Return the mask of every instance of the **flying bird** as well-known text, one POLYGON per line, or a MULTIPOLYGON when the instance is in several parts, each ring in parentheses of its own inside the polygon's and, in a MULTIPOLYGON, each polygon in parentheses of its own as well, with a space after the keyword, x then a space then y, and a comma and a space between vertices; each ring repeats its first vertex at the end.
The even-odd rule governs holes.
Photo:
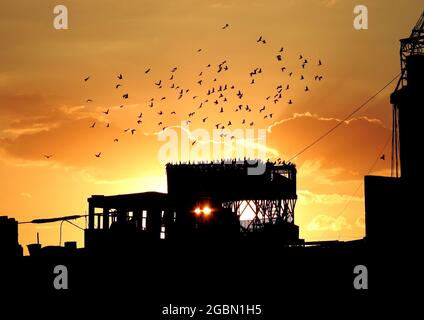
POLYGON ((229 27, 229 24, 227 23, 221 28, 224 29, 225 29, 229 27))
POLYGON ((380 160, 383 160, 384 162, 385 158, 385 154, 382 154, 380 158, 380 160))
POLYGON ((90 127, 90 128, 94 128, 96 124, 96 122, 94 122, 90 127))
POLYGON ((114 141, 115 142, 119 142, 119 139, 115 138, 114 141))
POLYGON ((318 61, 318 66, 321 66, 322 64, 321 60, 318 61))
POLYGON ((97 153, 99 154, 95 154, 95 157, 99 158, 101 156, 101 152, 97 153))
POLYGON ((90 76, 89 76, 85 78, 84 79, 85 82, 89 80, 90 78, 90 76))
POLYGON ((87 104, 88 102, 92 102, 94 100, 90 99, 88 99, 86 100, 87 104))
POLYGON ((114 87, 117 89, 121 86, 123 85, 119 83, 114 87))
POLYGON ((125 99, 128 99, 128 95, 129 96, 127 92, 126 95, 125 93, 122 97, 125 99))
POLYGON ((145 74, 149 73, 151 69, 149 67, 145 72, 145 74))
POLYGON ((47 159, 50 159, 53 155, 45 155, 43 156, 47 159))
POLYGON ((121 80, 123 79, 123 78, 122 74, 120 74, 116 77, 121 80))
POLYGON ((262 36, 261 35, 257 41, 258 43, 262 42, 264 45, 266 43, 265 38, 264 40, 262 36))
POLYGON ((108 115, 109 113, 109 109, 106 110, 108 111, 103 111, 104 114, 108 115))
POLYGON ((132 129, 131 132, 132 135, 135 133, 136 129, 132 129))

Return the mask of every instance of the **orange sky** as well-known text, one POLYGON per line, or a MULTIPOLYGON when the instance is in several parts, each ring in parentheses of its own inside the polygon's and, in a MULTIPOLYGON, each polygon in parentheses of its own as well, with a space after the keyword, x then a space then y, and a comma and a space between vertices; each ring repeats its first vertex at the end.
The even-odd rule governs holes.
MULTIPOLYGON (((190 129, 202 128, 213 130, 215 123, 232 121, 233 128, 247 128, 253 120, 255 129, 266 129, 273 125, 267 137, 267 147, 277 150, 281 158, 287 159, 334 125, 383 86, 399 72, 399 39, 408 36, 422 9, 422 1, 361 1, 369 9, 369 30, 357 31, 352 27, 354 1, 335 0, 261 1, 240 0, 226 1, 127 1, 123 3, 104 1, 61 1, 69 9, 69 30, 55 30, 52 25, 55 1, 3 1, 0 5, 0 174, 2 186, 0 213, 24 221, 38 218, 87 213, 87 197, 93 194, 115 194, 153 190, 166 191, 165 169, 157 157, 162 144, 152 132, 192 119, 190 129), (218 84, 234 85, 238 89, 224 93, 229 101, 214 105, 206 90, 218 84), (276 105, 265 97, 274 94, 278 84, 291 86, 276 105), (263 70, 252 86, 249 72, 258 67, 263 70), (172 83, 190 91, 179 100, 172 83), (249 105, 253 111, 234 112, 238 104, 249 105), (218 64, 226 60, 229 71, 217 73, 218 64), (308 64, 302 69, 299 54, 308 59, 308 64), (276 56, 283 46, 283 61, 277 61, 276 56), (137 124, 137 115, 143 111, 143 124, 137 124), (261 34, 266 40, 266 45, 255 42, 261 34), (138 129, 134 135, 122 131, 128 128, 138 129), (240 89, 244 94, 242 101, 234 94, 240 89), (178 67, 173 80, 169 80, 173 67, 178 67), (207 98, 211 100, 199 110, 198 105, 207 98), (318 74, 324 76, 321 82, 312 79, 318 74), (153 109, 148 106, 150 98, 155 98, 153 109), (153 83, 163 80, 162 90, 153 83), (123 93, 129 93, 129 100, 122 99, 123 93), (45 153, 54 155, 48 160, 44 158, 45 153), (262 119, 271 112, 274 118, 262 119), (195 111, 195 116, 189 118, 187 113, 195 111), (124 80, 116 79, 121 72, 124 80), (258 113, 263 105, 267 110, 258 113), (93 155, 102 152, 100 159, 93 155), (94 121, 97 127, 89 128, 94 121), (299 80, 301 73, 306 80, 299 80), (114 89, 118 82, 122 87, 114 89)), ((390 134, 391 110, 389 98, 393 85, 388 88, 350 121, 342 124, 334 133, 295 160, 298 167, 298 202, 294 220, 301 227, 301 236, 308 240, 361 238, 364 234, 363 177, 380 154, 390 134)), ((59 244, 59 223, 41 226, 25 225, 20 227, 20 242, 25 245, 34 241, 39 231, 42 244, 59 244)), ((64 223, 64 240, 78 240, 80 247, 83 242, 82 231, 64 223)), ((378 161, 372 173, 389 174, 390 161, 378 161)), ((391 154, 389 144, 383 153, 391 154)))

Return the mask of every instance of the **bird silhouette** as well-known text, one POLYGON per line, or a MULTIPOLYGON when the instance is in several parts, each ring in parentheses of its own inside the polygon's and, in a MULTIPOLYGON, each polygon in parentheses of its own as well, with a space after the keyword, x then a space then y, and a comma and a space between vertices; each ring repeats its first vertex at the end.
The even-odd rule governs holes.
POLYGON ((160 111, 159 110, 158 115, 162 115, 163 113, 164 112, 160 111))
POLYGON ((90 128, 94 128, 96 124, 96 122, 94 122, 90 127, 90 128))
POLYGON ((305 91, 309 91, 309 89, 307 85, 305 88, 305 91))
POLYGON ((277 55, 276 57, 278 61, 281 61, 282 59, 282 55, 277 55))
POLYGON ((89 76, 85 78, 84 79, 85 82, 89 80, 90 78, 90 76, 89 76))
POLYGON ((380 158, 380 159, 384 161, 385 159, 385 154, 382 154, 380 158))
POLYGON ((123 86, 120 84, 116 84, 115 88, 116 87, 117 90, 120 86, 123 86))
POLYGON ((159 82, 155 83, 156 86, 160 86, 162 82, 160 79, 159 82))
POLYGON ((301 74, 300 80, 304 80, 304 76, 302 75, 301 74))
POLYGON ((266 43, 265 38, 264 40, 262 36, 260 36, 257 41, 258 43, 262 42, 264 45, 266 43))
POLYGON ((106 128, 109 128, 110 127, 110 123, 107 123, 106 128))
POLYGON ((318 66, 321 66, 322 64, 321 60, 318 61, 318 66))
POLYGON ((43 156, 47 159, 50 159, 53 155, 45 155, 43 156))
POLYGON ((221 107, 220 112, 221 113, 225 112, 224 111, 223 107, 221 107))
POLYGON ((144 113, 140 113, 138 116, 138 118, 142 118, 143 114, 144 113))
POLYGON ((136 131, 136 129, 131 129, 131 133, 133 136, 136 131))
POLYGON ((109 109, 106 110, 108 111, 103 111, 104 114, 108 115, 109 113, 109 109))
POLYGON ((116 77, 121 80, 123 79, 123 78, 122 74, 120 74, 116 77))
POLYGON ((205 123, 208 118, 209 117, 206 117, 202 119, 202 122, 205 123))
POLYGON ((125 93, 122 97, 125 99, 128 99, 128 95, 129 96, 127 92, 126 95, 125 93))
POLYGON ((226 24, 221 28, 224 29, 225 29, 229 27, 229 24, 228 23, 226 24))
POLYGON ((100 157, 102 153, 100 152, 97 154, 95 154, 95 157, 99 158, 100 157))
POLYGON ((282 46, 279 51, 280 53, 283 52, 284 48, 282 46))
POLYGON ((288 102, 288 104, 292 105, 290 104, 292 104, 292 100, 290 99, 288 102))
POLYGON ((145 74, 149 73, 151 69, 149 67, 145 72, 145 74))
POLYGON ((88 99, 86 100, 87 104, 88 102, 92 102, 94 100, 90 99, 88 99))
POLYGON ((119 140, 120 139, 116 138, 115 137, 114 142, 119 142, 119 140))
POLYGON ((201 52, 203 50, 201 48, 197 50, 197 52, 201 52))

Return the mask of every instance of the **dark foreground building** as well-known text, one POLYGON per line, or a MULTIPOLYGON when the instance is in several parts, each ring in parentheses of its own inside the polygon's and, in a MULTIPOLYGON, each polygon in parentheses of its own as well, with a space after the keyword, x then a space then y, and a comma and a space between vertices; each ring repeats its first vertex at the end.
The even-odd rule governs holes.
POLYGON ((111 196, 94 195, 88 199, 89 205, 88 228, 85 232, 85 248, 101 250, 120 245, 121 247, 147 245, 157 241, 171 242, 188 241, 202 241, 227 242, 255 238, 256 241, 269 240, 278 241, 281 245, 300 244, 299 229, 294 223, 294 211, 297 198, 296 189, 296 169, 294 164, 264 162, 258 161, 257 165, 264 165, 264 173, 260 175, 250 175, 248 169, 253 166, 247 161, 230 160, 217 162, 190 164, 168 164, 166 168, 168 181, 168 194, 153 192, 111 196), (240 220, 245 212, 249 212, 250 220, 240 220))

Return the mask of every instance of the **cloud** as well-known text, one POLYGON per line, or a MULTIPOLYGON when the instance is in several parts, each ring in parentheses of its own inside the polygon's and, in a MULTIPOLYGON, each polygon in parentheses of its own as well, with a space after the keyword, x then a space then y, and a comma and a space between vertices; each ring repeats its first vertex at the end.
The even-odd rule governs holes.
POLYGON ((21 196, 25 198, 29 198, 28 199, 32 198, 32 195, 30 193, 26 192, 21 192, 20 195, 21 196))
POLYGON ((353 201, 354 202, 362 202, 364 198, 348 195, 335 193, 331 194, 319 194, 306 190, 298 190, 299 201, 301 201, 303 205, 316 204, 332 205, 337 204, 342 204, 353 201))
POLYGON ((324 6, 328 7, 332 7, 336 5, 338 2, 338 0, 321 0, 321 2, 324 6))
POLYGON ((342 216, 335 218, 328 215, 321 214, 314 217, 306 227, 308 231, 333 231, 338 232, 344 230, 351 230, 352 226, 348 222, 346 218, 342 216))
MULTIPOLYGON (((302 167, 300 174, 306 170, 312 170, 324 172, 329 182, 344 180, 360 180, 369 170, 371 166, 382 153, 389 152, 387 141, 391 134, 391 130, 385 127, 379 119, 362 116, 345 121, 338 119, 305 112, 306 113, 295 113, 290 117, 278 121, 268 127, 268 145, 280 151, 283 159, 290 159, 320 138, 334 126, 339 125, 337 129, 332 132, 293 159, 299 168, 302 167), (382 150, 385 145, 386 149, 382 150)), ((390 168, 390 161, 379 161, 374 169, 381 170, 390 168)))
POLYGON ((355 224, 356 227, 364 229, 365 227, 365 218, 364 216, 360 216, 356 219, 355 224))

